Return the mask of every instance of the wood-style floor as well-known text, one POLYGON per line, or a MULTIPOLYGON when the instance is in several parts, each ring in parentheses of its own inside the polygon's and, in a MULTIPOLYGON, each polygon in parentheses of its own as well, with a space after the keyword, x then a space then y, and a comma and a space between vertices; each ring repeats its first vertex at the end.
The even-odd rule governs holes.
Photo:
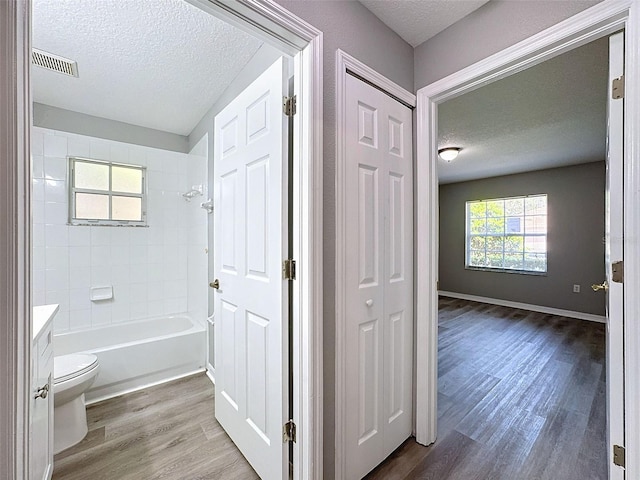
POLYGON ((179 480, 258 479, 257 475, 215 419, 213 407, 213 385, 205 375, 201 374, 105 401, 87 407, 89 433, 81 443, 55 456, 53 480, 149 480, 156 479, 179 480))
MULTIPOLYGON (((437 442, 427 449, 409 440, 366 478, 391 480, 598 480, 607 478, 604 346, 604 325, 589 322, 453 299, 441 299, 439 338, 439 421, 437 442)), ((55 457, 54 480, 141 480, 254 479, 258 477, 214 418, 212 385, 203 374, 92 405, 87 410, 90 432, 83 442, 55 457)), ((325 479, 332 479, 330 472, 325 472, 325 479)))
POLYGON ((607 478, 605 359, 605 325, 591 322, 441 297, 439 321, 439 355, 438 438, 435 444, 427 448, 408 440, 366 478, 390 480, 603 480, 607 478))

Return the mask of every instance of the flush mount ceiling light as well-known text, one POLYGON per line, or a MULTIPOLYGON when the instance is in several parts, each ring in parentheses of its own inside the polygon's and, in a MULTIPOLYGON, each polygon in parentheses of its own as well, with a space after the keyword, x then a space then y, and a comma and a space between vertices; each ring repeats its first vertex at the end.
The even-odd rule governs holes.
POLYGON ((453 160, 457 157, 459 153, 462 149, 458 147, 447 147, 438 150, 439 157, 448 162, 454 161, 453 160))

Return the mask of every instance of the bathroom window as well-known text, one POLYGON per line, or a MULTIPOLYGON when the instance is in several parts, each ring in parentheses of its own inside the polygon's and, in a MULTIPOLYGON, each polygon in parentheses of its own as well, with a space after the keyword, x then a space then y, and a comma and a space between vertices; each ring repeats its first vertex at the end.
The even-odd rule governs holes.
POLYGON ((69 181, 70 189, 69 210, 70 224, 77 225, 117 225, 146 226, 146 205, 145 180, 146 168, 141 166, 115 163, 75 157, 69 157, 69 181))
POLYGON ((547 194, 466 202, 466 259, 465 268, 470 269, 535 274, 544 274, 547 270, 547 194))

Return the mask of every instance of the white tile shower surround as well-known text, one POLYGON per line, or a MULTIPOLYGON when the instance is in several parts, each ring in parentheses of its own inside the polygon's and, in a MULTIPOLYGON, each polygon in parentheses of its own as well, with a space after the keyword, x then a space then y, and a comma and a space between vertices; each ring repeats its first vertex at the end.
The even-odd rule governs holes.
MULTIPOLYGON (((181 195, 197 184, 203 184, 206 192, 207 174, 206 155, 183 154, 34 127, 32 135, 33 188, 33 304, 57 303, 61 306, 53 324, 56 332, 84 329, 111 323, 129 321, 159 315, 188 312, 201 322, 206 321, 207 301, 207 213, 198 206, 205 197, 197 197, 187 203, 181 195), (68 226, 67 156, 78 156, 147 166, 148 192, 148 227, 68 226), (114 296, 112 300, 93 302, 89 299, 90 287, 113 285, 114 296)), ((203 145, 193 150, 201 153, 203 145)))

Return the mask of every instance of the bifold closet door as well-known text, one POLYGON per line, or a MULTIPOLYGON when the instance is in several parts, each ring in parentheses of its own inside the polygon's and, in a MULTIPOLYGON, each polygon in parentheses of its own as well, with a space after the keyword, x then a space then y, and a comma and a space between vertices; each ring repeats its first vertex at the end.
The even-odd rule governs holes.
POLYGON ((345 364, 346 374, 346 470, 348 479, 362 478, 412 434, 413 306, 412 113, 410 109, 377 89, 349 75, 347 79, 347 118, 346 122, 347 174, 347 250, 346 335, 347 355, 345 364))

